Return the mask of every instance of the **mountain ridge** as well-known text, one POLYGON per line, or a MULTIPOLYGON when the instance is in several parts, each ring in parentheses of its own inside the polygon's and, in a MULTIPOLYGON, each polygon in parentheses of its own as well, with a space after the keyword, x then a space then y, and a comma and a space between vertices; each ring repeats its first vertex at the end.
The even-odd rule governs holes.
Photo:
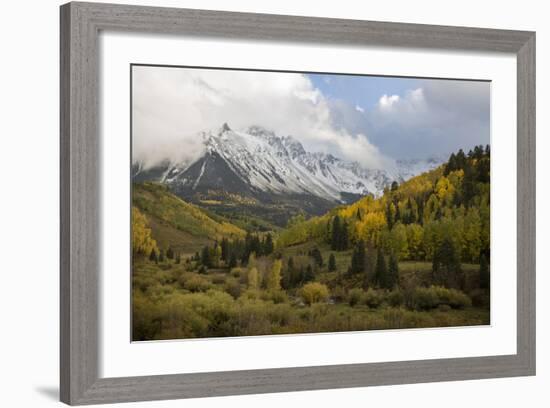
POLYGON ((192 163, 173 163, 165 162, 155 168, 144 170, 139 163, 133 163, 132 176, 135 181, 158 181, 169 186, 177 194, 187 198, 196 192, 219 189, 251 196, 262 197, 266 195, 312 195, 338 204, 347 203, 365 195, 379 196, 393 181, 401 182, 417 174, 433 169, 444 161, 438 159, 397 161, 396 170, 380 169, 368 169, 356 162, 345 161, 331 154, 307 151, 300 142, 291 136, 280 136, 260 126, 252 126, 243 131, 235 131, 225 122, 218 131, 202 132, 199 136, 203 139, 204 153, 192 163))

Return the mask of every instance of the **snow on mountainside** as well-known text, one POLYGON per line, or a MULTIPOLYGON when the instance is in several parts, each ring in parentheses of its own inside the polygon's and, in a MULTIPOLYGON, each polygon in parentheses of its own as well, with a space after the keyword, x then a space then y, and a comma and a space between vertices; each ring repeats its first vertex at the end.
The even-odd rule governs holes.
POLYGON ((404 181, 409 179, 415 176, 426 172, 432 170, 447 161, 447 158, 435 156, 425 159, 411 159, 405 160, 401 159, 396 161, 396 164, 399 177, 398 181, 404 181))
POLYGON ((201 133, 205 146, 205 152, 201 158, 191 164, 167 164, 145 172, 141 171, 138 164, 134 166, 133 179, 155 179, 169 185, 173 190, 184 194, 199 190, 221 189, 237 193, 306 194, 337 202, 345 202, 347 196, 380 195, 385 187, 395 180, 400 182, 420 173, 430 170, 444 162, 439 159, 398 161, 393 171, 366 169, 356 162, 344 161, 330 154, 307 152, 301 143, 290 136, 277 136, 272 132, 257 126, 250 127, 245 131, 234 131, 225 123, 219 131, 201 133))

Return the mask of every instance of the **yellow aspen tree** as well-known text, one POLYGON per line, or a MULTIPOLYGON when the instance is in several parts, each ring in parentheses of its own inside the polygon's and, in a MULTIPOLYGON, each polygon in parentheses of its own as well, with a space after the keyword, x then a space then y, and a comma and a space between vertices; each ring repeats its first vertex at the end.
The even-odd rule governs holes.
POLYGON ((281 290, 281 278, 282 260, 275 260, 270 271, 267 276, 266 283, 266 288, 269 290, 281 290))
POLYGON ((247 275, 248 284, 248 288, 251 289, 258 289, 259 285, 259 276, 258 271, 256 267, 250 267, 248 271, 248 277, 247 275))
POLYGON ((158 251, 157 245, 156 241, 152 237, 152 233, 145 215, 139 211, 138 207, 132 207, 132 249, 134 254, 142 254, 149 255, 153 250, 158 251))

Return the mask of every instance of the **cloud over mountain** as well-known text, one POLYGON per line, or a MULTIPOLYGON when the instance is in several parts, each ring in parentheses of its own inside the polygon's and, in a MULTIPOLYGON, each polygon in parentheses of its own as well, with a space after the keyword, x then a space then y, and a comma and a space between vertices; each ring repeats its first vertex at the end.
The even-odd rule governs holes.
POLYGON ((301 74, 241 71, 184 69, 180 68, 133 66, 133 157, 147 167, 157 164, 164 159, 178 162, 195 160, 203 154, 204 145, 198 133, 228 122, 232 128, 242 129, 259 124, 281 135, 291 135, 298 139, 308 150, 329 153, 347 160, 357 161, 367 168, 385 168, 393 162, 383 155, 358 128, 356 133, 348 127, 336 125, 330 101, 315 87, 307 76, 301 74))

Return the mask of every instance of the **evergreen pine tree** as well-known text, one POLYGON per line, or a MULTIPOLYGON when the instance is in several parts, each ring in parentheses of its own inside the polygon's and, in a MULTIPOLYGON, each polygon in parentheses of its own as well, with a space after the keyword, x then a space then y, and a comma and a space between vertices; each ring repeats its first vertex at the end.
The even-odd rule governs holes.
POLYGON ((477 164, 477 179, 476 181, 483 183, 489 183, 490 181, 490 159, 486 157, 480 158, 477 164))
POLYGON ((476 191, 476 181, 477 177, 476 170, 473 164, 467 161, 464 167, 464 174, 462 186, 462 197, 464 202, 467 207, 469 206, 472 199, 475 195, 476 191))
POLYGON ((294 268, 294 264, 293 257, 289 257, 287 264, 287 266, 288 270, 292 270, 293 272, 294 268))
POLYGON ((399 204, 398 200, 395 200, 394 204, 395 208, 395 213, 393 225, 394 225, 401 221, 401 215, 400 211, 399 204))
POLYGON ((201 264, 207 268, 210 268, 212 263, 211 254, 210 250, 208 246, 204 246, 201 252, 201 256, 200 261, 201 259, 201 264))
POLYGON ((482 145, 477 145, 479 146, 475 146, 473 154, 473 156, 476 160, 480 160, 483 156, 484 154, 484 150, 482 145))
POLYGON ((388 289, 392 289, 396 286, 398 285, 399 279, 398 263, 397 258, 393 252, 390 255, 389 259, 388 268, 388 278, 386 284, 386 288, 388 289))
POLYGON ((406 208, 407 211, 403 221, 404 221, 404 224, 411 224, 416 222, 416 216, 415 218, 414 208, 410 196, 407 201, 406 208))
POLYGON ((221 259, 222 261, 227 262, 229 259, 229 243, 228 239, 224 237, 221 242, 221 259))
POLYGON ((457 250, 452 240, 447 236, 436 249, 433 257, 432 272, 432 279, 435 284, 450 287, 455 286, 460 288, 463 284, 463 275, 461 269, 460 258, 457 250))
POLYGON ((393 205, 389 199, 386 205, 386 209, 385 212, 386 222, 388 226, 388 229, 391 230, 393 226, 394 220, 394 215, 392 209, 392 205, 393 205))
POLYGON ((365 269, 366 254, 365 249, 365 244, 363 240, 359 240, 355 246, 352 254, 351 261, 351 274, 356 274, 363 273, 365 269))
POLYGON ((158 258, 157 253, 155 249, 152 249, 149 258, 149 260, 152 262, 158 263, 158 258))
POLYGON ((341 242, 341 227, 340 218, 337 214, 333 219, 332 224, 331 245, 331 249, 336 250, 340 250, 341 242))
POLYGON ((310 282, 315 279, 315 275, 313 272, 313 267, 309 264, 304 268, 302 265, 300 268, 300 279, 302 284, 310 282))
POLYGON ((466 156, 461 148, 456 155, 456 161, 455 159, 456 165, 456 169, 454 170, 464 169, 464 167, 466 164, 466 156))
POLYGON ((315 248, 309 252, 309 256, 311 256, 314 260, 316 265, 320 267, 324 266, 323 265, 323 260, 322 255, 319 249, 317 248, 315 248))
POLYGON ((274 246, 272 236, 270 233, 268 233, 265 239, 264 246, 264 255, 270 255, 272 252, 273 254, 274 246))
POLYGON ((376 267, 375 263, 376 255, 374 247, 370 244, 369 244, 366 251, 366 255, 364 271, 363 284, 363 290, 367 290, 376 279, 375 272, 376 267))
POLYGON ((424 202, 423 200, 419 200, 417 201, 418 205, 417 218, 417 223, 422 226, 423 226, 424 222, 424 202))
POLYGON ((483 254, 480 258, 479 278, 480 284, 480 288, 485 289, 490 289, 490 277, 489 264, 487 260, 487 257, 483 254))
POLYGON ((166 257, 171 260, 174 259, 174 252, 171 247, 169 247, 166 252, 166 257))
POLYGON ((160 249, 159 252, 158 261, 162 263, 163 261, 164 263, 165 258, 164 253, 162 249, 160 249))
POLYGON ((254 235, 252 239, 251 246, 251 252, 253 252, 259 256, 264 255, 263 250, 263 248, 260 239, 257 235, 254 235))
POLYGON ((348 225, 347 221, 344 220, 344 221, 341 228, 341 241, 340 250, 344 251, 348 249, 349 245, 348 225))
POLYGON ((333 253, 331 253, 329 259, 328 265, 328 269, 330 272, 335 271, 336 271, 337 267, 336 266, 336 262, 335 257, 333 253))
POLYGON ((314 280, 315 277, 313 271, 311 264, 308 264, 305 270, 305 272, 303 278, 303 282, 306 283, 314 280))
POLYGON ((375 273, 375 280, 377 285, 381 287, 387 287, 387 270, 386 263, 383 252, 381 248, 378 249, 376 264, 375 273))
POLYGON ((446 176, 447 176, 453 171, 457 170, 458 168, 457 169, 456 157, 454 153, 452 153, 445 167, 444 174, 446 176))
POLYGON ((233 268, 237 266, 237 258, 235 253, 231 253, 231 254, 228 265, 229 268, 233 268))

